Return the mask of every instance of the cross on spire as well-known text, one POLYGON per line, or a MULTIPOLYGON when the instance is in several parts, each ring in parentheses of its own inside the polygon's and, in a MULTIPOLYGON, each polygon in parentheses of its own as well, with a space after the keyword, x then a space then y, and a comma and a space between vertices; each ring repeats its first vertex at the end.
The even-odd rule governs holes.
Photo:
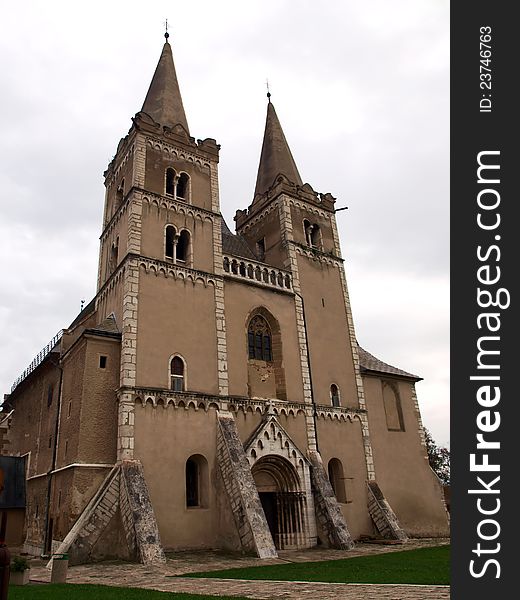
POLYGON ((165 32, 164 36, 167 41, 169 37, 168 28, 168 21, 166 17, 165 24, 165 32))
POLYGON ((267 78, 266 80, 267 94, 268 101, 270 102, 271 95, 269 86, 269 82, 267 78))

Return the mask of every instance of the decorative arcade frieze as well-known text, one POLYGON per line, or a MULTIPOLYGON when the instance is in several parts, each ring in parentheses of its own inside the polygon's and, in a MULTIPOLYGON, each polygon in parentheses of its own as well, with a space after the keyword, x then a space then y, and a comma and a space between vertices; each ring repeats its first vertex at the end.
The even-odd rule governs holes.
MULTIPOLYGON (((251 398, 238 396, 220 396, 194 392, 176 392, 172 390, 160 388, 125 388, 125 393, 130 393, 136 403, 140 403, 144 406, 149 405, 155 408, 167 408, 203 410, 207 413, 210 409, 225 410, 235 414, 241 412, 245 414, 250 413, 281 415, 295 417, 313 412, 314 407, 308 404, 274 399, 251 398)), ((366 414, 366 410, 343 407, 316 405, 315 410, 318 418, 352 422, 356 418, 362 422, 362 415, 366 414)))

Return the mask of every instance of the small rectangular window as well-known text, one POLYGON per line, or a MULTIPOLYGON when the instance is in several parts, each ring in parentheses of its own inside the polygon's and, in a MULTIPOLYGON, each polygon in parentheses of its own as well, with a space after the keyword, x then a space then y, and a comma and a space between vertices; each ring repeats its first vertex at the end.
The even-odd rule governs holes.
POLYGON ((107 360, 107 356, 100 356, 99 359, 99 368, 104 369, 106 368, 107 360))

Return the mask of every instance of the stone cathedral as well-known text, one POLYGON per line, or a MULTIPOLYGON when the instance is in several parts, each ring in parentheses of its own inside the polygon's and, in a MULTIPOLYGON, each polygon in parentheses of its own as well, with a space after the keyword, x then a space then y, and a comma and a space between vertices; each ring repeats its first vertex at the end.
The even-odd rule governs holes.
POLYGON ((114 557, 150 563, 164 560, 164 552, 189 549, 228 549, 270 558, 283 549, 304 549, 318 545, 346 549, 365 536, 405 541, 410 536, 447 536, 449 523, 440 483, 429 467, 415 387, 419 377, 380 361, 357 344, 335 217, 335 198, 329 193, 319 193, 302 180, 270 97, 256 183, 250 206, 236 211, 234 234, 220 214, 218 171, 220 145, 212 138, 196 139, 191 136, 167 36, 146 97, 104 174, 106 188, 96 296, 67 328, 58 333, 15 383, 3 403, 9 426, 1 452, 24 460, 26 479, 23 535, 28 553, 68 552, 72 563, 114 557))

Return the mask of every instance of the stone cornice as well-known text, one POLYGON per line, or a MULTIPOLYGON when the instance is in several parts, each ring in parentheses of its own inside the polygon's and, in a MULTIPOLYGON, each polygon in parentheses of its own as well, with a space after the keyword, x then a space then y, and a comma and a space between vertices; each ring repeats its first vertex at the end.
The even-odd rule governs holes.
POLYGON ((141 192, 143 202, 147 202, 149 204, 156 204, 157 206, 184 213, 193 216, 199 216, 201 219, 206 218, 212 222, 217 218, 222 218, 221 213, 208 210, 190 203, 184 202, 169 196, 157 194, 140 188, 133 188, 137 191, 141 192))
POLYGON ((218 162, 218 153, 219 147, 213 139, 209 138, 205 140, 197 140, 197 144, 192 137, 192 142, 188 144, 182 141, 178 138, 164 139, 164 136, 159 137, 153 134, 152 135, 146 134, 146 145, 160 150, 169 155, 176 160, 180 159, 197 164, 201 167, 210 168, 212 162, 218 162))
POLYGON ((323 252, 315 248, 312 248, 299 242, 292 240, 288 240, 287 244, 288 243, 295 247, 296 252, 301 255, 303 255, 316 261, 329 264, 338 267, 344 263, 344 259, 343 259, 332 254, 323 252))
POLYGON ((150 258, 142 256, 132 255, 126 255, 131 256, 137 260, 140 267, 144 267, 146 273, 151 273, 157 276, 162 275, 166 277, 171 277, 175 279, 183 279, 186 283, 189 279, 194 284, 200 280, 206 288, 208 284, 215 285, 216 280, 222 280, 222 277, 216 274, 190 268, 162 260, 150 258))
MULTIPOLYGON (((252 398, 240 396, 221 396, 196 392, 177 392, 164 388, 136 387, 125 387, 118 390, 118 397, 124 394, 129 394, 133 396, 134 402, 140 402, 144 407, 147 403, 155 407, 169 407, 209 411, 210 407, 219 410, 226 410, 236 413, 240 412, 281 415, 297 417, 299 413, 303 415, 313 412, 314 407, 310 404, 272 399, 252 398)), ((367 410, 343 407, 334 407, 326 405, 316 405, 315 410, 318 418, 352 422, 356 418, 361 422, 367 410)))

